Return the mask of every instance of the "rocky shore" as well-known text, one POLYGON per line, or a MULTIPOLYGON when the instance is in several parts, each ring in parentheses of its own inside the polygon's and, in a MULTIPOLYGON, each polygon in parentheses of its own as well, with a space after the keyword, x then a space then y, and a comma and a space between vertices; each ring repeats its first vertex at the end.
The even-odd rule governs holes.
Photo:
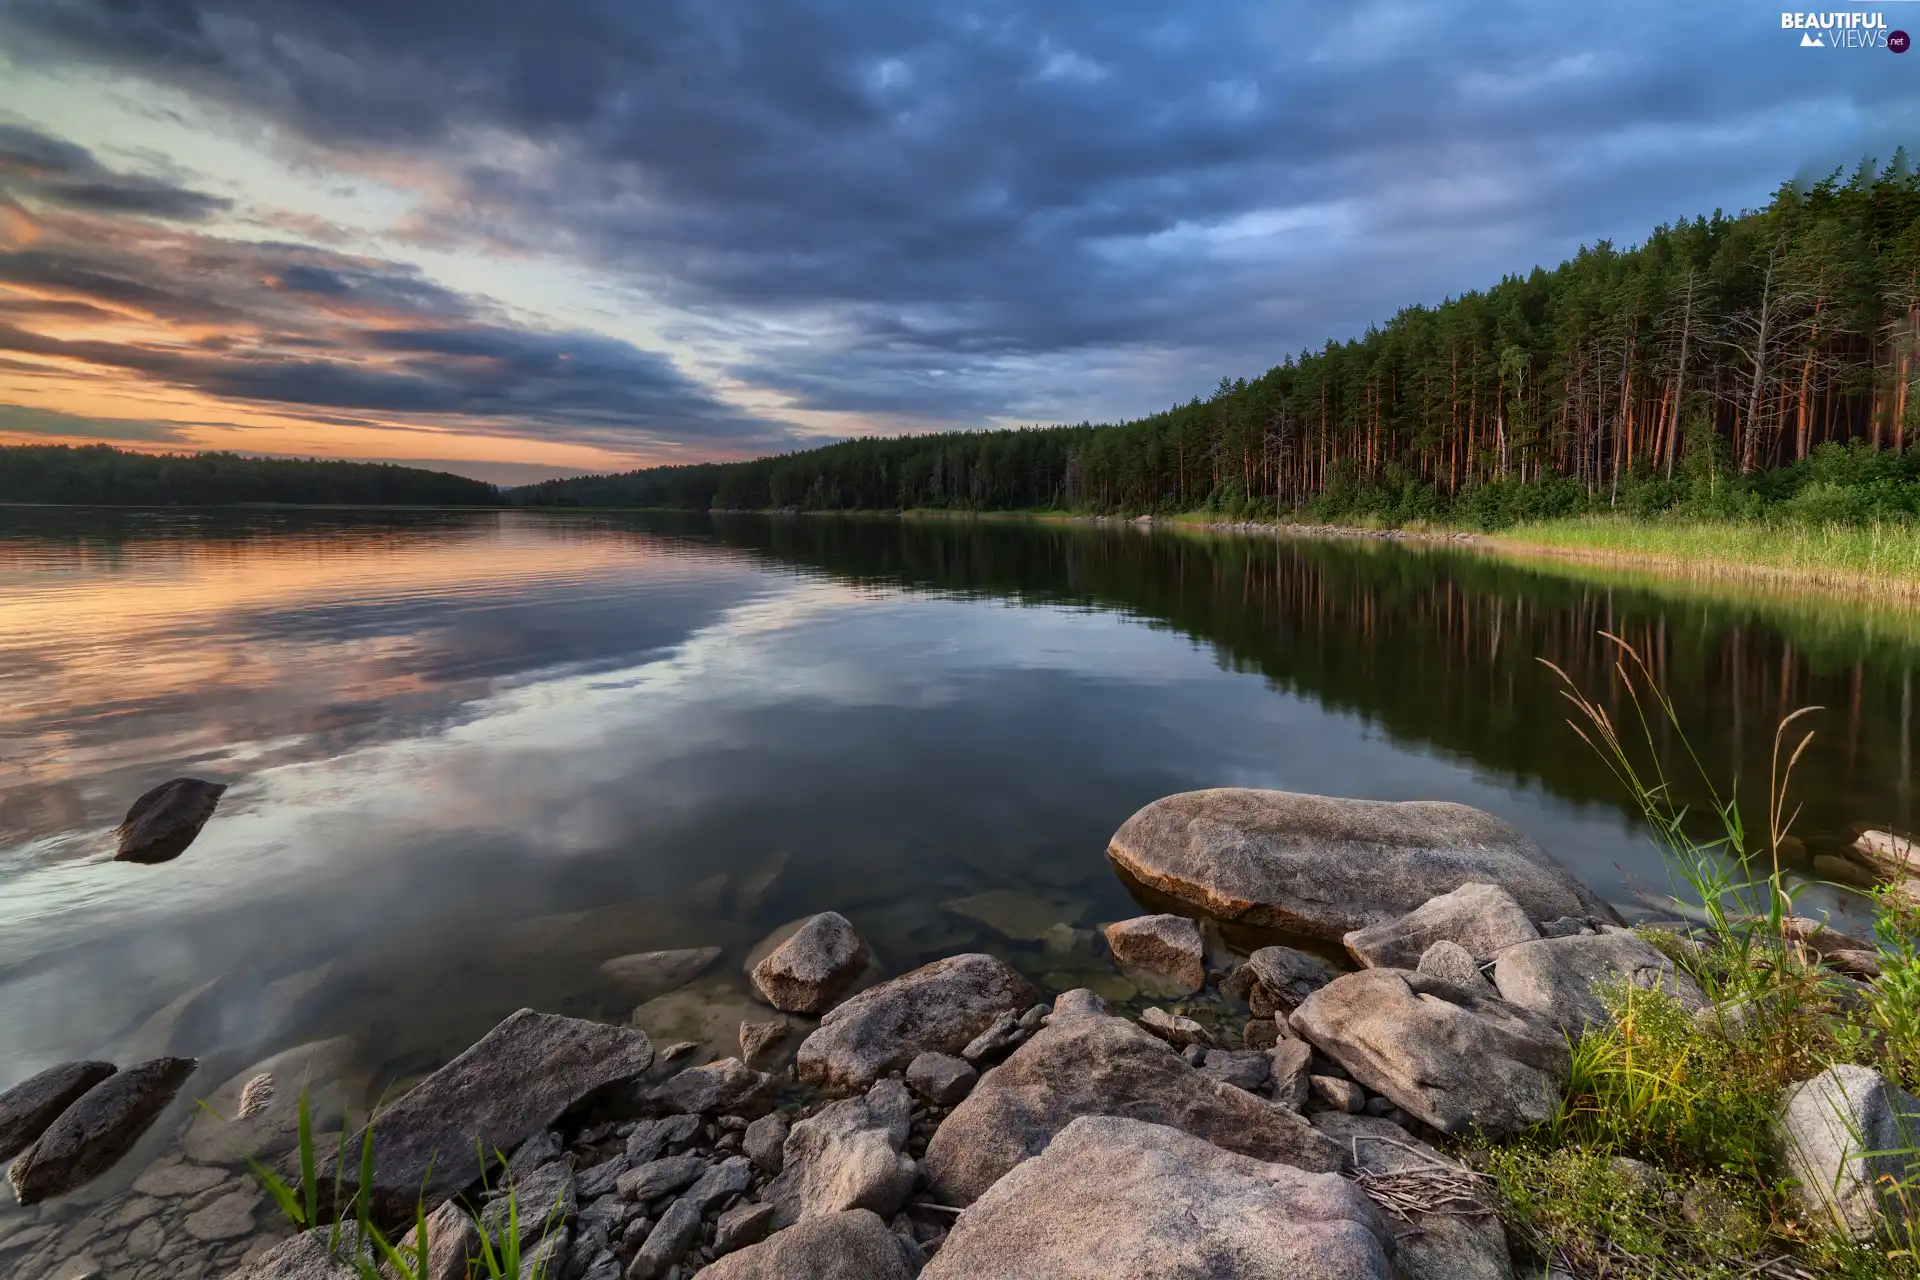
MULTIPOLYGON (((1116 871, 1179 910, 1106 923, 1099 937, 1134 1011, 1063 975, 1043 985, 999 955, 967 950, 888 976, 853 919, 829 910, 788 923, 748 951, 743 969, 754 1003, 723 999, 705 976, 724 949, 702 946, 612 956, 601 969, 643 1001, 627 1027, 522 1009, 382 1108, 375 1122, 371 1179, 363 1186, 355 1133, 344 1165, 319 1167, 325 1203, 363 1195, 378 1226, 400 1239, 423 1208, 434 1280, 463 1277, 482 1240, 517 1235, 531 1274, 555 1280, 717 1280, 1053 1277, 1506 1279, 1520 1273, 1498 1202, 1471 1149, 1524 1132, 1559 1111, 1580 1038, 1610 1026, 1609 989, 1658 990, 1698 1017, 1723 1016, 1689 974, 1522 833, 1461 805, 1378 803, 1225 788, 1170 796, 1128 819, 1107 851, 1116 871), (738 1051, 711 1055, 716 1027, 738 1051)), ((185 1124, 181 1146, 128 1176, 128 1158, 191 1077, 192 1059, 65 1063, 0 1094, 0 1155, 22 1206, 80 1197, 79 1217, 0 1219, 0 1270, 22 1279, 352 1280, 355 1233, 292 1232, 237 1164, 254 1155, 290 1172, 298 1097, 334 1117, 347 1056, 335 1041, 285 1049, 231 1076, 185 1124)), ((1808 1217, 1867 1241, 1886 1232, 1884 1182, 1920 1173, 1894 1132, 1920 1105, 1876 1071, 1846 1065, 1813 1074, 1780 1101, 1782 1171, 1797 1178, 1808 1217)), ((949 908, 996 915, 1059 964, 1098 943, 1044 908, 979 895, 949 908)), ((1804 920, 1797 935, 1853 983, 1873 978, 1865 946, 1804 920)))

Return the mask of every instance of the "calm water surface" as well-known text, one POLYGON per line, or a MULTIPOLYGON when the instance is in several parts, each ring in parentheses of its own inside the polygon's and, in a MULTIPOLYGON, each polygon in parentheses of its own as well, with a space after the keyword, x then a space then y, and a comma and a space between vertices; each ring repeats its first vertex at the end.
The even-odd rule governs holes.
MULTIPOLYGON (((1518 824, 1629 913, 1668 879, 1610 778, 1567 727, 1546 657, 1621 708, 1598 630, 1629 636, 1658 664, 1709 765, 1763 792, 1774 719, 1807 701, 1827 706, 1801 776, 1806 870, 1865 825, 1912 825, 1914 619, 1833 602, 1782 605, 1640 591, 1396 545, 1217 539, 1116 528, 918 521, 502 515, 12 511, 0 516, 0 1087, 60 1059, 173 1049, 208 1059, 202 1093, 259 1056, 318 1036, 352 1035, 369 1094, 429 1070, 518 1006, 624 1020, 634 1001, 599 975, 599 961, 626 952, 710 943, 730 947, 702 999, 730 1009, 745 948, 777 923, 830 907, 849 915, 891 973, 964 948, 997 949, 1050 986, 1104 968, 1098 956, 1045 947, 1046 924, 1090 926, 1137 910, 1104 859, 1106 837, 1140 805, 1179 789, 1237 784, 1386 799, 1445 798, 1484 807, 1518 824), (184 857, 156 868, 112 863, 110 831, 135 795, 179 773, 232 782, 215 819, 184 857), (942 905, 985 893, 969 915, 942 905)), ((701 1025, 717 1048, 731 1027, 701 1025)))

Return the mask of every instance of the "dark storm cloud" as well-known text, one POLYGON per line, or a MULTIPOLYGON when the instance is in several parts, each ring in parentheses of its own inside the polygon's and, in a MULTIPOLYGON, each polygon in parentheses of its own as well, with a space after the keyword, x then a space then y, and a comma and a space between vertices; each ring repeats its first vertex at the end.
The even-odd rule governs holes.
MULTIPOLYGON (((146 190, 138 180, 107 170, 82 148, 20 128, 0 129, 0 212, 9 206, 32 218, 31 247, 0 249, 0 350, 124 372, 223 399, 278 407, 318 421, 321 410, 478 420, 479 428, 630 447, 651 440, 671 445, 692 441, 733 450, 789 446, 792 438, 782 425, 755 420, 726 407, 662 356, 599 335, 535 330, 508 323, 487 305, 434 283, 408 265, 289 243, 244 241, 161 225, 188 200, 73 199, 74 184, 60 185, 49 176, 85 174, 89 185, 118 192, 146 190), (159 321, 160 335, 150 339, 72 337, 103 321, 159 321)), ((29 416, 4 429, 11 432, 73 435, 61 422, 29 416)))
MULTIPOLYGON (((4 18, 18 47, 154 78, 344 153, 400 155, 452 176, 451 193, 417 228, 421 239, 490 242, 570 253, 703 316, 750 314, 819 324, 820 343, 759 348, 735 373, 815 407, 983 416, 1060 398, 1086 359, 1155 352, 1164 368, 1128 393, 1183 394, 1443 294, 1564 257, 1583 239, 1640 236, 1657 220, 1761 199, 1782 177, 1891 147, 1920 126, 1920 93, 1900 58, 1802 52, 1772 12, 1741 0, 1680 6, 1641 0, 1596 11, 1525 3, 1164 6, 1121 0, 936 5, 872 0, 666 0, 662 3, 311 0, 19 0, 4 18), (492 130, 519 140, 511 165, 478 141, 492 130)), ((1096 412, 1115 406, 1097 386, 1077 389, 1096 412)))
POLYGON ((34 201, 80 211, 115 214, 131 214, 178 221, 198 221, 229 209, 232 201, 143 176, 116 174, 99 164, 88 150, 25 128, 0 124, 0 187, 34 201))

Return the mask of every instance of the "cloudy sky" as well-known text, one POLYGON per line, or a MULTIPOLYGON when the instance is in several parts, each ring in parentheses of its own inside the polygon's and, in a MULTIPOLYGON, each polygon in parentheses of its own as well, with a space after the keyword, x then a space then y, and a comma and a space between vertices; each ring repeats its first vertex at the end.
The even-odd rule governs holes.
MULTIPOLYGON (((0 0, 0 442, 76 441, 412 460, 498 480, 780 451, 846 435, 1137 416, 1426 302, 1682 215, 1762 203, 1776 183, 1920 141, 1920 53, 1805 48, 1759 0, 1588 4, 1399 2, 1144 4, 1129 0, 648 0, 0 0)), ((1920 2, 1893 0, 1858 7, 1920 32, 1920 2)))

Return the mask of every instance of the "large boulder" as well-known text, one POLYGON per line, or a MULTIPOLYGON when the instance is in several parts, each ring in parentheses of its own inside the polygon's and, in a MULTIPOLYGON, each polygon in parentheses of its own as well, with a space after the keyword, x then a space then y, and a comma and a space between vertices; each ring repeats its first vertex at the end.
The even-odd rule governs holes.
POLYGON ((1386 802, 1343 799, 1243 788, 1221 788, 1173 795, 1151 803, 1128 820, 1110 840, 1109 855, 1121 870, 1141 883, 1220 918, 1336 942, 1355 930, 1406 914, 1437 896, 1473 882, 1495 883, 1510 892, 1533 920, 1572 915, 1618 919, 1611 909, 1541 848, 1510 825, 1475 808, 1446 802, 1386 802))
POLYGON ((1409 1207, 1407 1230, 1396 1230, 1397 1266, 1402 1280, 1512 1280, 1514 1273, 1503 1227, 1484 1183, 1454 1161, 1387 1119, 1329 1111, 1314 1115, 1311 1123, 1350 1151, 1355 1171, 1386 1182, 1417 1179, 1429 1190, 1437 1177, 1453 1176, 1452 1193, 1462 1200, 1426 1210, 1409 1207))
POLYGON ((916 1177, 916 1162, 902 1151, 910 1130, 912 1102, 899 1080, 880 1080, 866 1096, 831 1102, 814 1115, 793 1125, 783 1147, 782 1171, 766 1187, 763 1198, 772 1205, 775 1230, 803 1220, 864 1208, 889 1218, 905 1203, 916 1177))
POLYGON ((1553 1116, 1570 1070, 1570 1053, 1564 1033, 1544 1017, 1497 998, 1413 971, 1373 969, 1343 976, 1308 998, 1291 1016, 1290 1025, 1360 1082, 1442 1133, 1458 1133, 1477 1128, 1493 1136, 1512 1133, 1553 1116))
POLYGON ((776 1233, 764 1241, 725 1256, 699 1273, 703 1280, 879 1280, 913 1280, 921 1261, 919 1249, 888 1229, 886 1223, 868 1209, 855 1210, 809 1219, 776 1233))
POLYGON ((102 1173, 127 1152, 167 1106, 198 1064, 191 1058, 159 1058, 145 1061, 105 1077, 72 1102, 9 1167, 8 1178, 22 1206, 72 1190, 102 1173))
POLYGON ((844 916, 830 910, 804 919, 790 935, 750 969, 750 977, 757 991, 774 1007, 789 1012, 816 1014, 825 1011, 860 978, 872 959, 870 948, 844 916))
POLYGON ((1032 984, 1004 962, 987 954, 968 953, 939 960, 863 992, 830 1011, 797 1051, 796 1068, 800 1079, 817 1087, 844 1092, 864 1091, 886 1072, 905 1069, 918 1054, 929 1051, 957 1055, 1003 1013, 1021 1014, 1038 999, 1032 984))
POLYGON ((1579 1036, 1589 1029, 1607 1026, 1610 1020, 1602 996, 1610 988, 1626 983, 1643 990, 1663 990, 1691 1012, 1698 1012, 1710 1003, 1696 981, 1645 940, 1623 930, 1541 939, 1512 947, 1498 955, 1492 980, 1504 999, 1547 1017, 1569 1034, 1579 1036))
POLYGON ((1348 951, 1363 967, 1415 969, 1423 953, 1436 941, 1450 941, 1463 947, 1477 960, 1485 961, 1513 946, 1539 938, 1539 931, 1513 896, 1498 885, 1475 882, 1434 897, 1407 914, 1348 933, 1342 940, 1348 951))
POLYGON ((1340 1150, 1295 1114, 1195 1069, 1165 1044, 1123 1019, 1106 1016, 1084 1016, 1060 1020, 1040 1032, 997 1068, 985 1074, 936 1131, 923 1160, 931 1187, 947 1204, 968 1205, 1017 1165, 1038 1154, 1077 1117, 1120 1115, 1176 1128, 1253 1158, 1284 1163, 1316 1172, 1339 1171, 1344 1163, 1340 1150))
POLYGON ((114 1064, 98 1061, 78 1061, 59 1064, 44 1070, 0 1094, 0 1161, 9 1160, 34 1142, 68 1106, 116 1071, 114 1064))
MULTIPOLYGON (((375 1152, 369 1205, 378 1220, 392 1222, 411 1217, 417 1201, 430 1211, 483 1174, 482 1161, 515 1148, 585 1100, 642 1076, 653 1061, 653 1049, 640 1031, 522 1009, 508 1017, 452 1061, 422 1081, 375 1118, 375 1152)), ((358 1183, 358 1166, 351 1160, 337 1175, 347 1192, 358 1183)), ((358 1153, 362 1140, 355 1134, 347 1150, 358 1153)))
POLYGON ((1081 1116, 1068 1125, 1046 1149, 993 1184, 961 1217, 923 1276, 924 1280, 987 1280, 1151 1277, 1155 1280, 1310 1280, 1394 1280, 1392 1232, 1364 1194, 1341 1177, 1305 1171, 1240 1155, 1170 1127, 1114 1116, 1081 1116))
POLYGON ((1920 1144, 1920 1101, 1869 1067, 1839 1064, 1788 1090, 1777 1126, 1779 1144, 1802 1199, 1812 1213, 1859 1242, 1883 1237, 1902 1248, 1910 1247, 1914 1227, 1904 1203, 1920 1174, 1920 1158, 1912 1154, 1920 1144))
POLYGON ((1205 946, 1198 926, 1190 919, 1177 915, 1163 914, 1128 919, 1105 926, 1103 933, 1114 958, 1122 965, 1149 973, 1162 980, 1166 995, 1187 995, 1200 990, 1205 984, 1205 946))

